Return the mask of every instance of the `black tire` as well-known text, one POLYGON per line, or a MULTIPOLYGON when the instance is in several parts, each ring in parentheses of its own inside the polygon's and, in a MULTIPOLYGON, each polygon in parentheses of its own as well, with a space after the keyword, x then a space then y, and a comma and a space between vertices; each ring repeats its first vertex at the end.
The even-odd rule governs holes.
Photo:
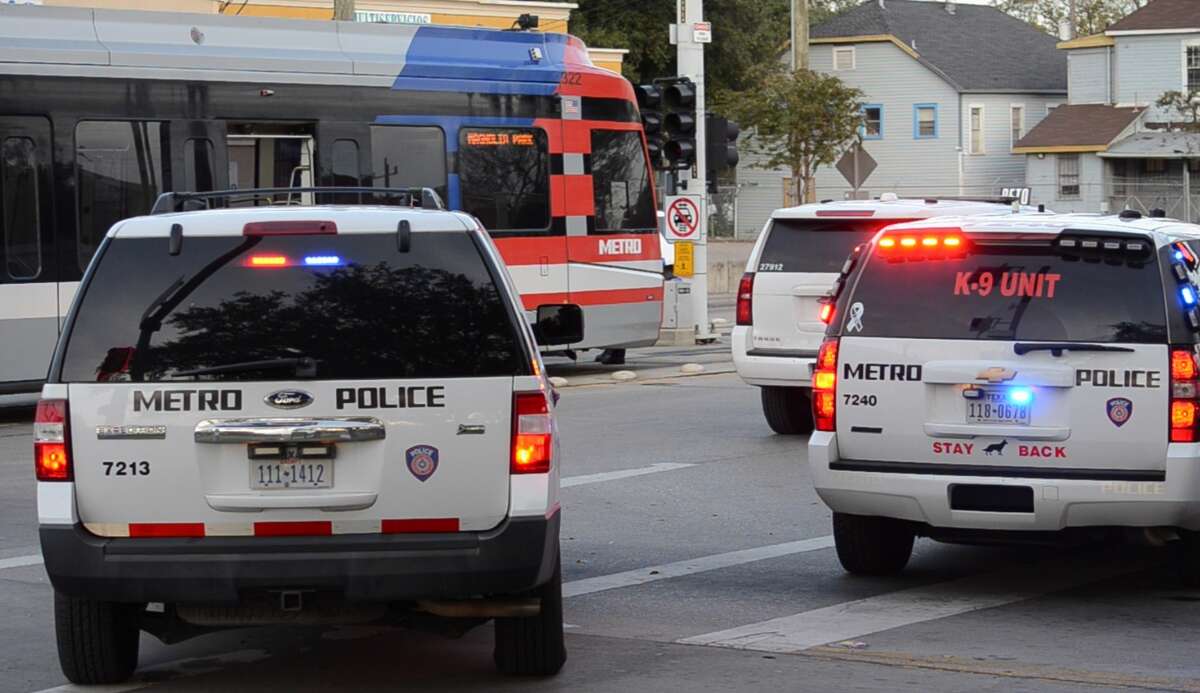
POLYGON ((1200 588, 1200 532, 1184 530, 1179 530, 1180 542, 1175 552, 1176 564, 1180 580, 1187 588, 1200 588))
POLYGON ((140 633, 139 620, 141 605, 106 602, 70 597, 55 592, 55 627, 60 664, 65 677, 74 684, 87 685, 120 683, 129 679, 137 666, 140 633))
POLYGON ((536 616, 525 618, 495 618, 495 637, 494 660, 499 671, 508 675, 550 676, 558 673, 564 664, 567 656, 564 642, 563 625, 561 564, 557 563, 552 579, 531 594, 541 599, 541 612, 536 616))
POLYGON ((783 435, 800 435, 812 433, 814 427, 809 390, 803 388, 766 386, 761 388, 762 408, 768 424, 775 433, 783 435))
POLYGON ((895 575, 903 570, 911 557, 915 536, 912 526, 905 521, 886 518, 833 513, 833 531, 838 558, 846 571, 853 574, 878 576, 895 575))

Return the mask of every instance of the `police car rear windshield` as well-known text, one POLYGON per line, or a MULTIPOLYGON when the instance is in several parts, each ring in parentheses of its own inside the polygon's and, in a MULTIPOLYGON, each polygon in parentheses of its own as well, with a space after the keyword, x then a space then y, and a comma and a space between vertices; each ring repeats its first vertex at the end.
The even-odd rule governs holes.
POLYGON ((860 243, 868 241, 883 226, 901 220, 831 219, 774 219, 771 224, 757 270, 761 272, 805 272, 834 273, 839 272, 851 250, 860 243))
POLYGON ((1163 285, 1156 259, 1152 254, 1135 263, 1118 255, 1085 257, 1067 255, 1047 244, 1037 247, 971 245, 965 256, 934 259, 890 261, 876 252, 868 261, 852 293, 840 306, 843 335, 873 337, 1138 343, 1166 343, 1168 334, 1163 285))
POLYGON ((366 235, 185 238, 181 255, 170 257, 166 238, 115 240, 107 247, 85 292, 65 348, 61 379, 65 382, 219 380, 369 379, 527 375, 531 367, 517 334, 514 315, 503 302, 495 280, 473 239, 462 232, 413 233, 409 252, 399 252, 395 233, 366 235))

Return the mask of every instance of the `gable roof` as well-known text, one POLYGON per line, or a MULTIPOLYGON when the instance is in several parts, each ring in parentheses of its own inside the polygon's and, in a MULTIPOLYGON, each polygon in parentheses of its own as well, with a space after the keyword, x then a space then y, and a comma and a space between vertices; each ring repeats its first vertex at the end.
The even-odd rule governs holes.
POLYGON ((1147 4, 1109 27, 1106 33, 1126 31, 1200 30, 1200 0, 1153 0, 1147 4))
POLYGON ((920 61, 945 79, 959 91, 1065 93, 1067 88, 1067 56, 1056 49, 1057 40, 1026 23, 989 6, 949 3, 954 13, 947 11, 948 3, 917 0, 868 0, 856 7, 812 28, 809 37, 823 43, 842 38, 891 36, 915 50, 920 61))
POLYGON ((1145 109, 1141 107, 1118 107, 1101 104, 1061 105, 1053 109, 1028 133, 1013 146, 1014 153, 1065 152, 1098 152, 1107 150, 1109 146, 1145 109))

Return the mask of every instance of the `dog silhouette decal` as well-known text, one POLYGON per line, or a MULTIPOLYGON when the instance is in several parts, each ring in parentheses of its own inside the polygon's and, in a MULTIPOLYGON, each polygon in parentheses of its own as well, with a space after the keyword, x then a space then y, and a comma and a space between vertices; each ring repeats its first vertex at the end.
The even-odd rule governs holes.
POLYGON ((998 443, 990 445, 984 448, 985 455, 990 456, 994 453, 1003 456, 1003 452, 1008 442, 1006 439, 998 443))

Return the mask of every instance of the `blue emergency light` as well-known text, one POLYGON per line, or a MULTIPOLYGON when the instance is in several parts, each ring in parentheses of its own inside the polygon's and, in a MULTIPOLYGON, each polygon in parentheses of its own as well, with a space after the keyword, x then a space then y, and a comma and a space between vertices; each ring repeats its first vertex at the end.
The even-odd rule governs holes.
POLYGON ((1033 393, 1030 388, 1020 387, 1015 387, 1008 390, 1008 398, 1011 403, 1019 405, 1024 405, 1028 404, 1032 401, 1033 393))
POLYGON ((1185 304, 1189 306, 1195 305, 1197 300, 1196 294, 1194 290, 1191 286, 1185 286, 1180 289, 1181 296, 1185 304))
POLYGON ((314 255, 304 257, 304 264, 307 266, 340 266, 343 264, 341 258, 336 255, 314 255))

